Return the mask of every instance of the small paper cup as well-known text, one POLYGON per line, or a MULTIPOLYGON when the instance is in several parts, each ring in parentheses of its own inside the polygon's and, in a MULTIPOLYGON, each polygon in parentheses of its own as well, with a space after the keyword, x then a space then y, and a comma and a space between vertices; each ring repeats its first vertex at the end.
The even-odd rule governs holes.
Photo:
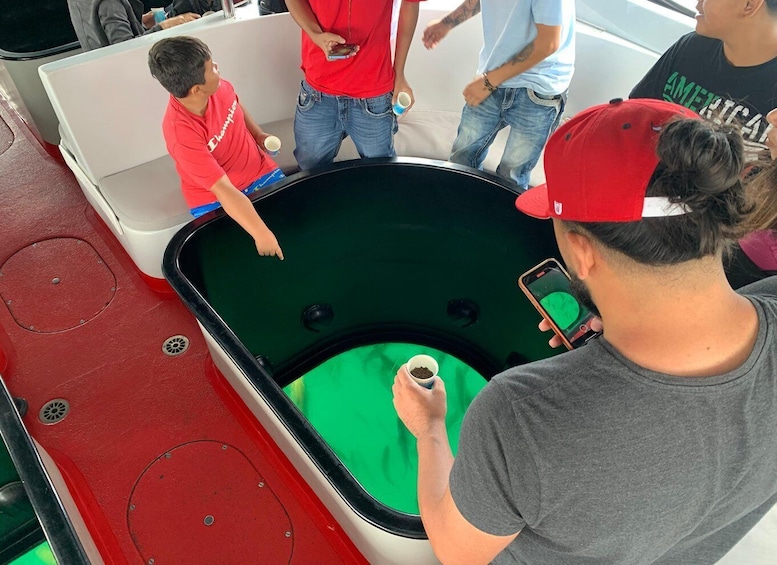
POLYGON ((393 107, 393 111, 396 115, 400 115, 404 113, 407 108, 412 104, 412 100, 408 92, 400 91, 397 97, 397 100, 393 107))
POLYGON ((159 24, 166 19, 166 14, 163 8, 160 7, 156 8, 151 8, 153 15, 155 24, 159 24))
POLYGON ((281 147, 281 140, 277 137, 272 135, 267 137, 264 141, 264 146, 266 151, 269 155, 274 156, 278 155, 281 147))
POLYGON ((405 366, 408 375, 420 385, 426 388, 431 389, 433 385, 434 379, 437 375, 439 370, 439 366, 436 360, 428 355, 420 354, 414 356, 408 360, 405 366), (413 376, 412 370, 422 367, 428 369, 433 373, 431 377, 424 379, 413 376))

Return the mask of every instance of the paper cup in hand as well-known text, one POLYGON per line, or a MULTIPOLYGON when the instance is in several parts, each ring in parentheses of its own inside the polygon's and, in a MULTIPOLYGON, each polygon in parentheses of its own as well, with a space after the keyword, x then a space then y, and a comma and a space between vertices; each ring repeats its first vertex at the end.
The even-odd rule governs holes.
POLYGON ((433 385, 434 379, 437 375, 439 368, 437 361, 429 355, 422 354, 414 356, 408 360, 405 367, 410 377, 423 387, 431 389, 433 385))
POLYGON ((267 137, 264 141, 264 145, 265 149, 269 155, 274 156, 278 155, 281 147, 281 140, 277 137, 272 135, 267 137))
POLYGON ((393 112, 397 115, 402 115, 411 104, 412 100, 410 96, 407 92, 402 91, 397 95, 397 100, 393 107, 393 112))

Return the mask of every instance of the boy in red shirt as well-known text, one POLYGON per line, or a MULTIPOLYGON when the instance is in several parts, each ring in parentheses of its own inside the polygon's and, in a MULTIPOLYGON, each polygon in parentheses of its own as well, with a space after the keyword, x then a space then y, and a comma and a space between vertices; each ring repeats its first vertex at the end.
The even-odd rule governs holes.
POLYGON ((284 259, 276 238, 257 213, 248 196, 285 176, 273 161, 260 150, 268 136, 253 120, 240 103, 231 84, 219 77, 217 64, 213 62, 208 47, 200 40, 192 37, 180 36, 161 40, 150 48, 148 62, 151 73, 171 94, 163 123, 163 131, 168 151, 173 158, 180 178, 183 194, 195 218, 220 207, 253 237, 259 254, 265 256, 273 255, 284 259))
POLYGON ((294 153, 301 170, 305 170, 333 162, 345 136, 351 137, 361 157, 395 157, 393 137, 398 125, 392 107, 399 92, 406 91, 413 101, 413 93, 404 75, 405 63, 418 18, 420 0, 402 0, 399 16, 394 60, 392 64, 390 40, 393 0, 286 0, 289 12, 302 29, 302 69, 306 75, 299 94, 294 126, 296 147, 294 153), (333 48, 343 44, 351 44, 359 47, 344 58, 332 60, 333 48))

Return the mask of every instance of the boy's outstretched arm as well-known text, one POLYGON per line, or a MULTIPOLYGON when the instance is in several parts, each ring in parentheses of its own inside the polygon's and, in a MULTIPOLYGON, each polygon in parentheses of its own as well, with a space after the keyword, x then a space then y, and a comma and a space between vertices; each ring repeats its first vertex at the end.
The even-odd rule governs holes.
POLYGON ((249 198, 240 191, 236 189, 225 174, 210 188, 228 215, 236 221, 254 239, 258 253, 263 256, 276 256, 283 261, 284 256, 275 236, 266 225, 258 214, 249 198))

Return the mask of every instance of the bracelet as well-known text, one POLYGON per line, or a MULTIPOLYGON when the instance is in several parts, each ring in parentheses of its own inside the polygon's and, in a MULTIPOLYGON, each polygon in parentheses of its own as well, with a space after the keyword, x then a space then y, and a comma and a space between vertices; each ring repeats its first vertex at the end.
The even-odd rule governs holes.
POLYGON ((492 93, 496 91, 497 89, 489 80, 485 71, 482 75, 484 85, 487 90, 492 93))

